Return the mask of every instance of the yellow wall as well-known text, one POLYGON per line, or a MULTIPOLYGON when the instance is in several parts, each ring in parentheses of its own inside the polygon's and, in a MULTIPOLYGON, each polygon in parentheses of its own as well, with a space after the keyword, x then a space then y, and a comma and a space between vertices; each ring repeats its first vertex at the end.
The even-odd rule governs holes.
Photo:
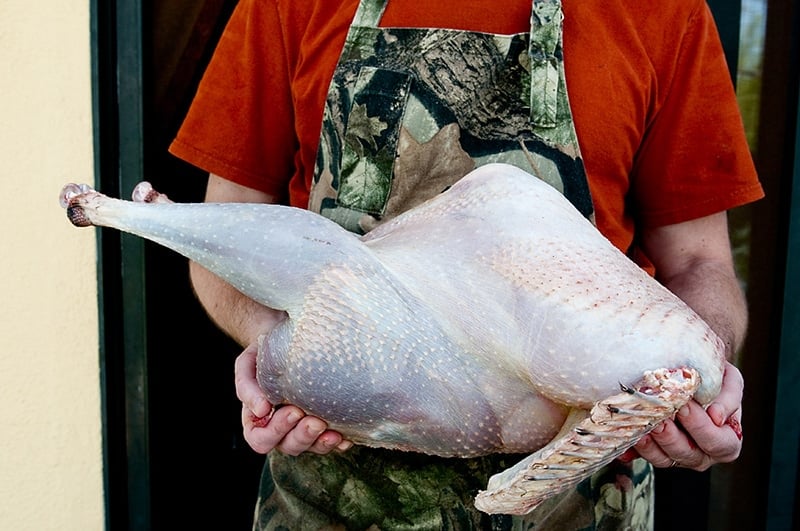
POLYGON ((104 528, 98 348, 94 230, 77 230, 69 224, 57 200, 61 185, 70 181, 93 183, 90 60, 89 2, 8 0, 0 1, 0 157, 2 196, 0 243, 0 449, 0 530, 98 530, 104 528))

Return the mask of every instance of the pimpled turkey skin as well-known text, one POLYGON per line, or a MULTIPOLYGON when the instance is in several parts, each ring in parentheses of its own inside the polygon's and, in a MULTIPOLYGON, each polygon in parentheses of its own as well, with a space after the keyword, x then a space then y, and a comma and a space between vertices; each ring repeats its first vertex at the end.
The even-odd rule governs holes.
POLYGON ((83 189, 65 194, 70 218, 80 225, 107 226, 142 236, 172 249, 210 269, 245 294, 270 307, 286 311, 286 319, 260 339, 257 378, 273 403, 292 403, 321 418, 357 444, 464 458, 488 453, 535 451, 554 438, 571 409, 585 409, 638 379, 646 371, 666 367, 692 367, 699 372, 702 382, 694 398, 705 405, 720 391, 725 346, 698 315, 613 246, 559 192, 537 178, 511 166, 491 163, 472 172, 442 194, 358 237, 321 216, 302 209, 275 205, 150 203, 123 201, 83 189))

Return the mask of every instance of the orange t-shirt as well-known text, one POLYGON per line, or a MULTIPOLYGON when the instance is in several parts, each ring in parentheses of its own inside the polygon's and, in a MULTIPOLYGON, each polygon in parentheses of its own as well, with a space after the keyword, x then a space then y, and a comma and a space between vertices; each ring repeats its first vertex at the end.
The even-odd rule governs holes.
MULTIPOLYGON (((746 204, 763 196, 747 145, 735 95, 715 25, 705 0, 564 0, 564 51, 567 85, 579 141, 595 205, 597 226, 619 249, 628 250, 633 240, 634 225, 657 226, 681 222, 746 204)), ((323 107, 328 87, 358 1, 241 0, 228 24, 179 133, 170 147, 170 152, 196 166, 237 183, 284 198, 292 205, 306 207, 319 138, 323 107)), ((409 0, 390 0, 381 22, 381 26, 450 28, 504 34, 528 32, 532 0, 441 0, 423 3, 409 0)))

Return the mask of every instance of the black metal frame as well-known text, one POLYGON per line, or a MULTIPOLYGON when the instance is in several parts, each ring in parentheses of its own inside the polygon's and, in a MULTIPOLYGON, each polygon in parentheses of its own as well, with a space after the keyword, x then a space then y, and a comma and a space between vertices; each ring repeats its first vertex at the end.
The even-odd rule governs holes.
MULTIPOLYGON (((147 364, 144 257, 144 245, 141 239, 111 231, 98 231, 98 266, 100 321, 100 351, 106 519, 106 529, 149 529, 150 523, 147 364)), ((144 166, 143 122, 144 115, 142 66, 143 62, 141 1, 111 1, 91 0, 93 100, 96 187, 113 196, 121 196, 143 177, 144 166)))
POLYGON ((787 192, 786 227, 786 250, 780 334, 780 341, 777 354, 775 411, 771 444, 771 459, 767 492, 766 522, 765 529, 800 529, 800 413, 800 394, 797 389, 800 378, 800 279, 800 72, 800 9, 795 8, 790 14, 790 40, 787 55, 790 87, 787 94, 788 102, 794 104, 794 112, 787 113, 790 120, 794 116, 793 133, 786 138, 786 148, 791 154, 786 157, 786 175, 791 177, 783 189, 787 192))
MULTIPOLYGON (((767 490, 766 529, 797 529, 800 525, 800 490, 798 486, 800 461, 800 399, 798 395, 798 383, 800 379, 800 281, 800 157, 795 157, 792 177, 791 198, 788 226, 786 268, 780 342, 777 363, 775 418, 773 428, 769 482, 767 490)), ((794 152, 800 155, 800 115, 798 113, 794 152)))

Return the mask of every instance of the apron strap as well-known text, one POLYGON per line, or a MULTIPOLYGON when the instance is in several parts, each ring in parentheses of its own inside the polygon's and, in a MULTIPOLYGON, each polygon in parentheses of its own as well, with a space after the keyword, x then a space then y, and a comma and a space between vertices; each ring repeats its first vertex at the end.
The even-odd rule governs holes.
POLYGON ((563 13, 560 0, 534 0, 532 8, 530 37, 529 42, 529 51, 531 74, 530 100, 531 114, 531 122, 537 126, 551 128, 557 125, 558 100, 560 61, 558 57, 561 53, 563 22, 563 13))
POLYGON ((355 16, 350 26, 377 28, 387 5, 388 0, 360 0, 355 16))

